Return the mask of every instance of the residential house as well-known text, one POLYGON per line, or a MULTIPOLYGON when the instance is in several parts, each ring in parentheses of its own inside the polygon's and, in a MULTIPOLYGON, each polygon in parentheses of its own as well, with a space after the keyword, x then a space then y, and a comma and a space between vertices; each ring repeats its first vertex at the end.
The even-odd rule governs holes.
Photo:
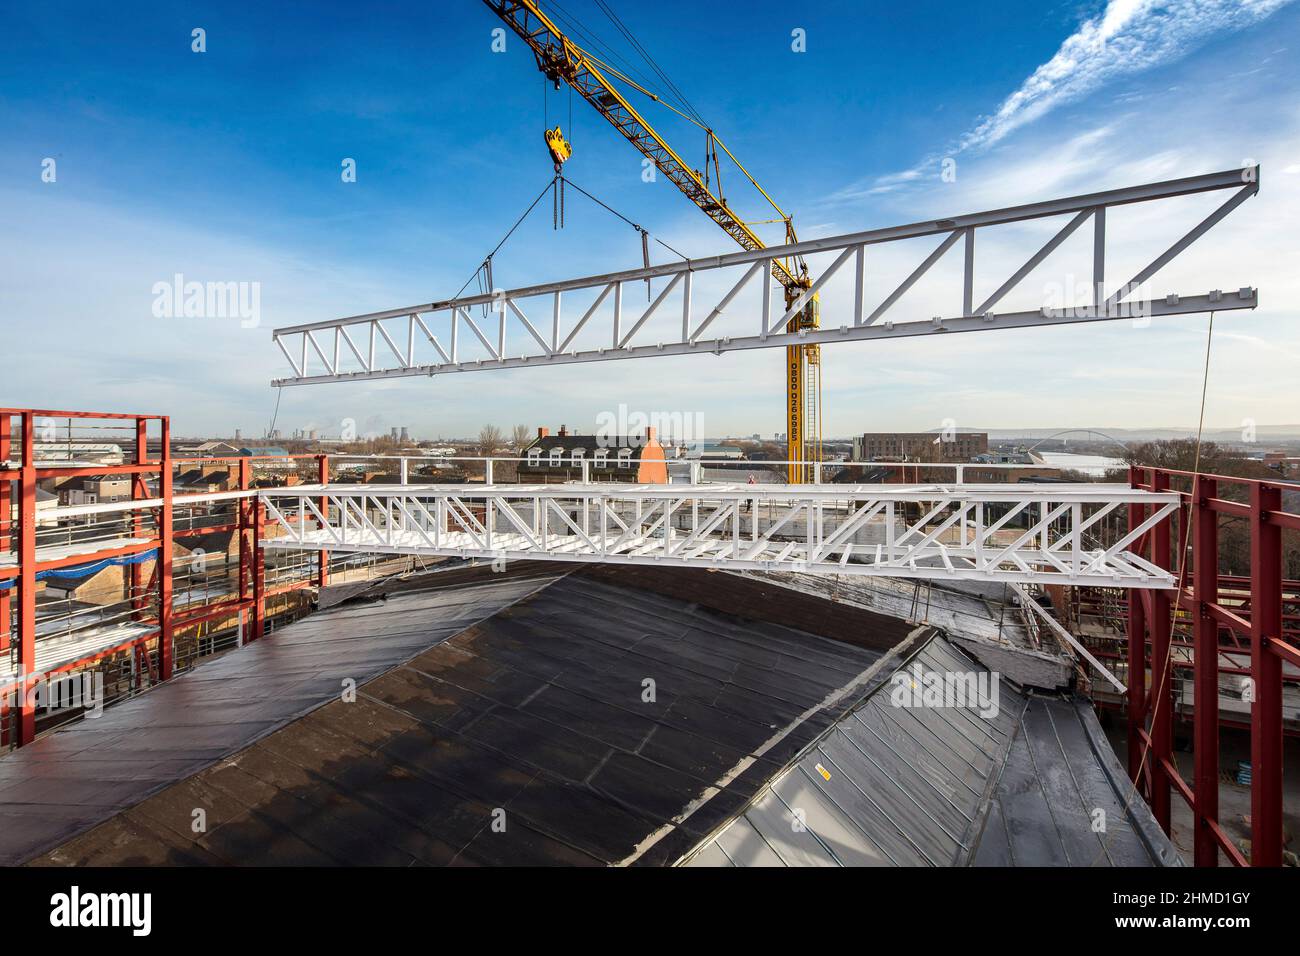
POLYGON ((562 426, 557 435, 551 435, 547 428, 539 428, 537 438, 525 448, 518 469, 518 481, 526 483, 552 483, 582 480, 585 466, 588 480, 595 482, 667 483, 668 477, 664 449, 657 439, 653 428, 648 428, 643 436, 576 435, 562 426))

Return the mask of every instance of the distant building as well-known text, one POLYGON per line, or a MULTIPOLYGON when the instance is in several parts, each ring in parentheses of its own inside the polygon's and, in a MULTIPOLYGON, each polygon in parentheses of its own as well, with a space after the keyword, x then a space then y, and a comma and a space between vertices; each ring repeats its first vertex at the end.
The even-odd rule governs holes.
POLYGON ((648 428, 644 436, 573 435, 562 426, 558 434, 552 436, 547 428, 539 428, 537 437, 524 451, 518 470, 518 481, 544 483, 581 480, 585 461, 589 480, 637 483, 667 483, 668 477, 664 450, 658 441, 653 428, 648 428))
POLYGON ((250 457, 259 459, 252 463, 255 468, 267 470, 292 470, 296 467, 287 450, 279 446, 249 446, 238 449, 238 455, 242 457, 250 457))
POLYGON ((60 494, 68 505, 84 505, 119 501, 131 498, 131 477, 127 475, 97 475, 84 477, 77 481, 71 482, 60 488, 60 494))
POLYGON ((689 457, 705 460, 738 460, 745 457, 743 450, 733 445, 707 443, 698 446, 698 451, 691 453, 689 457))
MULTIPOLYGON (((55 511, 60 503, 59 495, 52 492, 38 485, 35 492, 36 526, 46 526, 55 525, 59 522, 55 511)), ((20 506, 19 496, 15 495, 11 499, 11 510, 10 521, 16 524, 19 520, 20 506)))
POLYGON ((238 446, 219 440, 210 440, 195 445, 178 447, 176 450, 187 457, 220 457, 237 455, 239 451, 238 446))
POLYGON ((122 446, 112 443, 103 443, 44 441, 33 441, 33 457, 37 466, 56 467, 67 465, 84 464, 111 465, 121 464, 125 461, 122 446))
POLYGON ((960 432, 945 438, 944 432, 923 432, 919 433, 867 433, 853 439, 853 458, 858 461, 887 460, 940 461, 969 461, 988 452, 988 433, 960 432))
POLYGON ((236 483, 230 471, 219 466, 209 465, 184 471, 173 479, 173 491, 182 494, 197 494, 231 490, 236 483))

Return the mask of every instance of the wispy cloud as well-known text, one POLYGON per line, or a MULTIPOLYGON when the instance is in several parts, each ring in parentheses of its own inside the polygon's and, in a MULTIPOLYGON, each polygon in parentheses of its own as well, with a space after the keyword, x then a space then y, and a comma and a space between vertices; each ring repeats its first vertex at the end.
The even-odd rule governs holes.
POLYGON ((1083 22, 1051 59, 1039 66, 992 114, 984 118, 959 141, 958 151, 992 145, 1020 127, 1061 106, 1077 100, 1116 79, 1144 71, 1177 60, 1221 32, 1241 29, 1259 22, 1293 0, 1111 0, 1101 15, 1083 22))
MULTIPOLYGON (((1085 20, 1062 44, 1054 56, 1034 70, 992 113, 981 118, 945 150, 926 156, 910 168, 850 186, 831 198, 841 201, 892 192, 937 174, 941 159, 992 146, 1016 130, 1061 107, 1077 101, 1111 83, 1178 60, 1222 33, 1239 30, 1260 22, 1294 0, 1111 0, 1099 16, 1085 20)), ((1129 90, 1120 97, 1121 102, 1132 102, 1146 95, 1129 90)))

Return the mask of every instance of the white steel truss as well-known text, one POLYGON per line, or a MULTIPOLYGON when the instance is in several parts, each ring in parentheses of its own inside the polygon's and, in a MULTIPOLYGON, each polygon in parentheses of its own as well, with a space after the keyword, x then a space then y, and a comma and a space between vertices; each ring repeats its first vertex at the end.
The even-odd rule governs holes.
POLYGON ((271 335, 294 372, 272 384, 285 385, 377 379, 491 369, 723 351, 1172 315, 1256 307, 1258 294, 1251 288, 1134 301, 1128 298, 1185 249, 1259 189, 1259 167, 1246 168, 943 219, 503 291, 498 291, 274 330, 271 335), (1106 270, 1106 210, 1113 207, 1217 190, 1232 190, 1228 199, 1131 278, 1108 293, 1106 270), (996 306, 1088 219, 1093 222, 1091 305, 995 313, 996 306), (976 231, 988 226, 1070 216, 1059 231, 983 301, 974 301, 976 231), (962 300, 955 316, 894 322, 889 310, 959 241, 964 253, 962 300), (866 303, 867 251, 872 245, 936 236, 941 241, 903 282, 873 308, 866 303), (821 253, 839 253, 799 299, 785 309, 771 281, 772 261, 821 253), (786 332, 786 325, 813 294, 826 294, 828 280, 846 269, 852 274, 852 302, 823 303, 823 316, 834 310, 849 320, 837 326, 786 332), (752 305, 754 334, 708 336, 717 318, 730 309, 747 286, 758 298, 752 305), (695 278, 729 268, 740 272, 727 293, 695 303, 695 278), (652 340, 646 326, 670 299, 680 315, 680 331, 667 340, 652 340), (625 289, 656 279, 668 280, 646 307, 625 314, 625 289), (580 350, 574 345, 583 330, 603 329, 604 346, 580 350), (565 297, 580 299, 581 316, 564 316, 565 297), (525 337, 527 348, 512 354, 507 339, 512 334, 525 337))
POLYGON ((264 548, 435 555, 495 559, 578 561, 928 578, 1158 588, 1174 587, 1172 575, 1129 550, 1134 541, 1178 508, 1178 494, 1143 492, 1121 485, 1094 484, 1012 485, 631 485, 607 484, 504 485, 298 486, 259 493, 275 530, 261 541, 264 548), (1097 532, 1134 502, 1149 505, 1150 516, 1139 525, 1101 541, 1097 532))

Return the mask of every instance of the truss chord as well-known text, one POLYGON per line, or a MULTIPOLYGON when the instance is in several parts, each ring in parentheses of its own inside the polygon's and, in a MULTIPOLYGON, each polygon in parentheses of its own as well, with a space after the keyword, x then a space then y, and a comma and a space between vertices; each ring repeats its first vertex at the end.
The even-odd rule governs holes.
POLYGON ((1173 575, 1124 550, 1125 540, 1104 549, 1084 543, 1084 526, 1121 505, 1144 504, 1158 522, 1178 507, 1176 493, 1139 491, 1123 486, 1074 485, 1029 491, 994 485, 943 486, 607 486, 558 484, 465 486, 407 485, 388 488, 342 485, 296 486, 292 494, 271 490, 258 492, 270 518, 285 534, 262 542, 265 548, 641 563, 890 576, 1114 585, 1141 588, 1168 588, 1173 575), (986 528, 983 516, 988 505, 1006 507, 1006 514, 986 528), (1021 518, 1028 527, 999 531, 1007 522, 1021 518))
POLYGON ((751 349, 1108 320, 1134 315, 1154 317, 1257 307, 1259 298, 1251 287, 1196 295, 1170 295, 1148 301, 1124 301, 1127 296, 1258 190, 1258 173, 1243 187, 1243 170, 1231 171, 836 237, 792 242, 780 247, 762 248, 505 291, 492 290, 444 301, 274 330, 272 336, 293 373, 273 382, 276 386, 423 375, 521 366, 530 361, 554 364, 751 349), (1105 214, 1108 207, 1233 188, 1233 195, 1126 284, 1104 298, 1105 214), (1090 217, 1094 219, 1092 306, 992 314, 991 310, 1090 217), (1073 217, 988 298, 973 307, 975 232, 982 227, 1067 215, 1073 217), (954 244, 966 239, 960 314, 931 320, 881 321, 954 244), (941 236, 940 243, 899 286, 868 314, 865 304, 865 251, 868 246, 928 235, 941 236), (772 315, 770 274, 776 262, 817 253, 837 254, 826 270, 784 308, 780 319, 772 315), (623 283, 657 278, 669 281, 634 323, 624 331, 621 313, 623 283), (725 311, 735 310, 742 293, 762 271, 757 303, 736 310, 755 319, 750 329, 706 340, 702 337, 725 311), (786 324, 815 293, 823 298, 823 316, 835 305, 845 319, 838 327, 791 330, 786 324), (692 300, 694 274, 744 267, 722 295, 697 307, 692 300), (649 321, 673 295, 681 299, 682 334, 649 342, 649 321), (601 348, 574 349, 578 337, 591 323, 612 291, 616 306, 601 348), (560 297, 563 292, 590 292, 595 298, 566 336, 560 336, 560 297), (550 339, 528 319, 524 299, 553 295, 550 339), (490 303, 501 315, 495 343, 471 318, 471 308, 490 303), (852 259, 854 264, 843 303, 829 301, 830 280, 852 259), (508 358, 506 317, 514 315, 529 349, 508 358), (465 322, 482 350, 482 357, 461 356, 458 329, 465 322), (448 324, 450 349, 441 346, 435 319, 448 324), (343 344, 356 360, 357 369, 340 365, 343 344), (332 351, 314 333, 324 330, 335 333, 332 351), (350 332, 362 327, 369 342, 361 349, 350 332), (381 341, 394 360, 377 357, 376 346, 381 341), (394 321, 405 323, 404 330, 387 324, 394 321), (396 343, 405 335, 405 351, 396 343))

